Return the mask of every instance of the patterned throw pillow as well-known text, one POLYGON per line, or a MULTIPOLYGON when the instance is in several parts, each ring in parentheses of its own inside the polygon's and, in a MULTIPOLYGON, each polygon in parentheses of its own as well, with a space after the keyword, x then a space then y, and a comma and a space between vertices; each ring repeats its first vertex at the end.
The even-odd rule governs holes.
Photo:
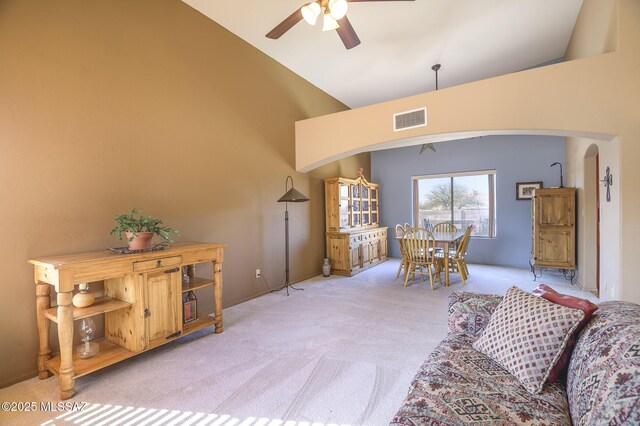
POLYGON ((564 350, 569 338, 584 316, 584 312, 556 304, 528 293, 514 286, 509 289, 504 298, 493 314, 489 323, 482 335, 473 345, 474 349, 478 350, 494 360, 516 377, 528 391, 535 394, 540 393, 552 368, 564 350))

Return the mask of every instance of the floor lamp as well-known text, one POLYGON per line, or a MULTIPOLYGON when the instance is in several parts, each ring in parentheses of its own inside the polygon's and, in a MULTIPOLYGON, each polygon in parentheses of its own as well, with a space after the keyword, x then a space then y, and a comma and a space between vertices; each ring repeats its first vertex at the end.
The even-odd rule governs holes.
POLYGON ((300 288, 296 288, 290 283, 289 270, 289 228, 288 205, 289 202, 306 202, 310 199, 298 191, 293 186, 293 180, 291 176, 288 176, 285 182, 285 194, 276 201, 285 203, 285 256, 286 260, 285 277, 285 283, 281 288, 273 291, 279 291, 286 288, 287 296, 289 295, 289 288, 296 290, 305 290, 300 288), (288 189, 289 180, 291 180, 291 188, 288 189))

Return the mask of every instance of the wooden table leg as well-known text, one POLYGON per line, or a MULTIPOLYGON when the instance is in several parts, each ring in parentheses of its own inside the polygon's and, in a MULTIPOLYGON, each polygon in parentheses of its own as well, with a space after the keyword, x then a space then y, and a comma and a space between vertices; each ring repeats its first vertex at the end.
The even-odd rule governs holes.
POLYGON ((445 286, 449 286, 449 244, 448 242, 444 242, 444 256, 445 282, 445 286))
POLYGON ((38 363, 38 377, 42 380, 51 376, 51 372, 45 367, 45 362, 51 358, 50 333, 50 320, 44 316, 44 312, 51 307, 50 296, 51 287, 48 283, 36 282, 36 293, 37 323, 39 338, 38 363))
POLYGON ((222 262, 213 262, 214 276, 214 311, 215 315, 214 319, 217 321, 215 325, 215 333, 221 333, 223 330, 222 303, 222 262))
POLYGON ((73 364, 73 317, 72 292, 60 292, 57 296, 57 300, 58 306, 57 310, 58 322, 58 331, 61 361, 60 362, 59 376, 60 398, 63 400, 71 398, 75 393, 74 365, 73 364))

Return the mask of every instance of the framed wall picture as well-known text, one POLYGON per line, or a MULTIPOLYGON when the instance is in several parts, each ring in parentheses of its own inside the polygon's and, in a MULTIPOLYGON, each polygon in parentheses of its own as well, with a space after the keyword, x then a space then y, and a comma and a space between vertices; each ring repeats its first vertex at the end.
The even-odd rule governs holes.
POLYGON ((528 200, 532 199, 533 194, 533 190, 543 188, 543 182, 540 181, 536 182, 520 182, 516 183, 516 200, 528 200))

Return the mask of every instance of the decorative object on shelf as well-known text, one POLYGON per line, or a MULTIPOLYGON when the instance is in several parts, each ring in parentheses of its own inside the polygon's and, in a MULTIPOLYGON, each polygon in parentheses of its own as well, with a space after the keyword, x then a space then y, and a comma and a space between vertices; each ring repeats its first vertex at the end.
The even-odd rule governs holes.
POLYGON ((322 270, 324 278, 325 277, 329 277, 330 275, 331 266, 328 258, 324 258, 323 261, 322 270))
POLYGON ((551 164, 550 167, 555 167, 553 166, 559 165, 560 167, 560 184, 559 188, 564 188, 563 181, 563 168, 561 163, 559 162, 555 162, 551 164))
POLYGON ((133 250, 128 247, 121 247, 109 248, 108 250, 114 253, 121 254, 134 254, 154 251, 163 250, 169 246, 167 243, 163 242, 164 243, 159 243, 151 246, 151 247, 143 249, 133 250))
POLYGON ((194 321, 198 319, 197 310, 197 297, 193 291, 188 291, 187 293, 183 293, 182 301, 183 303, 183 325, 194 321))
POLYGON ((82 343, 76 347, 76 354, 79 358, 84 359, 90 358, 96 355, 99 351, 99 344, 93 341, 95 336, 95 331, 96 327, 94 321, 90 317, 82 319, 80 327, 80 331, 81 339, 82 343))
POLYGON ((276 201, 285 203, 285 282, 283 286, 275 291, 279 291, 286 288, 287 296, 289 295, 289 288, 296 290, 304 290, 300 288, 296 288, 290 283, 289 270, 289 226, 288 203, 293 202, 297 203, 309 201, 310 199, 295 189, 293 185, 293 180, 291 176, 287 176, 285 183, 285 194, 276 201), (288 185, 290 179, 292 188, 288 189, 288 185))
POLYGON ((95 295, 89 291, 89 287, 88 283, 80 283, 79 286, 79 292, 72 297, 72 302, 75 307, 82 308, 90 306, 94 303, 95 299, 95 295))
POLYGON ((115 215, 116 226, 110 231, 110 235, 116 235, 118 239, 122 239, 124 233, 127 238, 129 250, 143 250, 152 247, 151 241, 153 236, 157 235, 162 238, 165 242, 169 243, 173 242, 172 235, 180 234, 178 230, 175 230, 163 225, 163 221, 149 216, 143 216, 141 211, 134 209, 129 213, 119 214, 115 215))
POLYGON ((604 179, 600 180, 601 184, 602 182, 606 189, 606 201, 609 202, 611 201, 610 187, 613 183, 613 176, 610 172, 610 168, 611 167, 607 166, 605 175, 604 179))
POLYGON ((516 200, 531 200, 533 196, 533 190, 543 188, 543 184, 542 180, 537 182, 520 182, 516 183, 516 200))
POLYGON ((184 284, 188 284, 190 280, 190 277, 188 273, 188 266, 183 266, 182 269, 182 283, 184 284))

